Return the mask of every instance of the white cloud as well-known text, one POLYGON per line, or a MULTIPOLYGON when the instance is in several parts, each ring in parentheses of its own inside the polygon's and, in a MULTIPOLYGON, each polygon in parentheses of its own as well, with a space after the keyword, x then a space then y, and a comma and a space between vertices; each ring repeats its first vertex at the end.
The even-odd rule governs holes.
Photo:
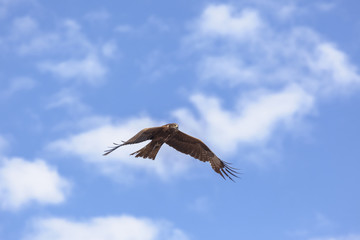
POLYGON ((66 79, 71 79, 75 78, 79 81, 83 81, 90 84, 94 85, 98 83, 102 80, 107 72, 106 67, 101 63, 96 55, 89 55, 83 59, 73 59, 67 60, 60 62, 55 63, 53 62, 42 62, 39 66, 40 70, 47 72, 50 72, 61 78, 66 79))
MULTIPOLYGON (((311 112, 320 97, 327 93, 334 94, 340 87, 345 91, 353 89, 359 81, 359 75, 355 66, 351 63, 346 54, 311 29, 304 27, 292 27, 278 31, 256 10, 247 8, 239 11, 231 5, 209 5, 196 20, 194 26, 186 38, 187 50, 200 53, 198 71, 201 79, 221 83, 222 87, 237 88, 247 84, 249 91, 240 97, 232 99, 236 104, 230 109, 224 109, 218 97, 208 97, 204 94, 192 95, 191 100, 196 109, 195 113, 186 108, 175 110, 173 115, 179 120, 181 128, 196 136, 206 139, 211 147, 221 152, 230 154, 236 151, 240 143, 256 146, 266 144, 278 129, 287 129, 300 119, 311 112), (197 44, 201 44, 204 48, 197 48, 197 44)), ((85 160, 100 164, 105 170, 110 172, 114 170, 123 172, 125 177, 129 169, 144 169, 154 172, 159 176, 170 175, 183 168, 174 167, 165 172, 168 167, 161 157, 155 163, 129 157, 125 151, 118 151, 104 161, 99 154, 104 150, 104 143, 121 135, 125 140, 144 127, 160 125, 151 119, 142 118, 135 119, 136 125, 130 125, 130 121, 122 124, 107 124, 54 142, 50 145, 51 149, 78 156, 85 160)), ((151 71, 156 54, 149 61, 149 67, 151 71)), ((295 11, 298 9, 294 6, 287 11, 295 11)), ((134 151, 140 147, 130 146, 134 151)))
MULTIPOLYGON (((195 21, 195 26, 184 40, 187 51, 199 53, 198 71, 200 78, 227 86, 233 87, 237 85, 249 85, 253 87, 284 86, 295 82, 315 96, 327 94, 337 94, 340 88, 344 94, 360 84, 360 76, 357 67, 350 61, 348 56, 331 42, 323 38, 316 32, 310 28, 293 26, 279 30, 273 26, 271 21, 265 22, 266 18, 260 14, 260 11, 246 8, 238 11, 230 5, 209 5, 195 21), (244 24, 248 27, 240 27, 244 24)), ((297 7, 290 7, 290 11, 297 11, 297 7)), ((271 20, 276 21, 276 18, 271 20)))
POLYGON ((319 79, 323 79, 327 77, 328 81, 324 82, 323 86, 325 89, 338 91, 339 87, 342 88, 347 87, 351 87, 355 85, 360 84, 360 76, 357 71, 357 69, 348 59, 345 53, 344 53, 338 49, 333 45, 325 42, 326 43, 320 43, 316 46, 314 55, 310 58, 308 60, 309 67, 313 70, 315 74, 319 75, 319 79))
POLYGON ((32 62, 35 62, 39 70, 50 73, 62 79, 71 79, 77 82, 86 83, 94 85, 100 83, 104 80, 108 70, 105 60, 114 57, 117 51, 117 44, 112 40, 106 39, 100 42, 94 42, 84 33, 83 26, 78 22, 72 19, 63 19, 55 23, 48 24, 55 24, 54 31, 43 30, 42 26, 33 18, 27 16, 14 19, 12 30, 8 37, 6 38, 4 43, 14 48, 16 52, 24 57, 29 56, 33 57, 32 62))
POLYGON ((80 133, 52 142, 48 147, 49 150, 58 154, 60 152, 66 155, 72 155, 77 156, 84 161, 94 164, 100 168, 102 172, 113 177, 119 181, 127 183, 133 181, 139 172, 145 172, 152 175, 155 175, 165 180, 182 172, 188 167, 189 159, 167 146, 163 146, 159 152, 155 161, 129 156, 129 154, 143 147, 148 142, 126 146, 123 147, 106 156, 102 156, 105 150, 115 142, 119 143, 123 140, 127 140, 142 129, 147 127, 158 126, 164 124, 146 117, 127 119, 126 121, 118 124, 112 124, 108 122, 108 118, 103 124, 91 129, 86 130, 80 133))
POLYGON ((3 159, 1 163, 0 172, 0 201, 2 209, 16 210, 31 202, 35 202, 43 204, 57 204, 62 202, 65 200, 65 196, 69 189, 70 183, 59 175, 56 170, 49 166, 42 160, 36 160, 31 162, 20 158, 11 158, 9 159, 3 159))
POLYGON ((278 126, 282 125, 291 124, 294 119, 298 118, 307 113, 311 110, 313 103, 313 97, 300 87, 295 84, 277 92, 271 92, 263 91, 257 92, 251 97, 240 99, 236 109, 231 110, 227 110, 222 107, 219 99, 214 97, 208 97, 201 94, 192 96, 191 100, 195 106, 199 117, 195 117, 189 109, 179 109, 173 112, 175 117, 179 119, 180 124, 188 131, 195 135, 204 137, 216 149, 224 153, 231 153, 235 152, 239 143, 243 143, 258 144, 267 140, 278 126))
POLYGON ((225 5, 209 5, 203 12, 199 19, 196 23, 195 28, 196 33, 205 37, 228 37, 238 39, 246 39, 255 34, 259 31, 262 25, 262 21, 259 16, 257 12, 252 9, 245 9, 240 12, 235 11, 232 6, 223 4, 225 5))
MULTIPOLYGON (((279 29, 274 21, 280 21, 299 10, 296 5, 284 5, 277 14, 281 14, 275 18, 268 18, 259 10, 246 8, 238 9, 230 5, 209 5, 192 23, 195 27, 190 28, 190 32, 184 39, 184 50, 198 58, 197 72, 201 80, 209 84, 214 83, 219 85, 218 92, 225 91, 225 95, 229 89, 242 92, 241 97, 233 97, 232 101, 239 104, 232 109, 224 109, 221 105, 221 99, 217 97, 209 97, 204 94, 191 96, 191 100, 195 105, 197 112, 193 112, 186 108, 176 110, 174 114, 183 126, 196 136, 204 137, 214 149, 226 153, 234 153, 242 143, 266 147, 267 140, 273 137, 276 129, 285 129, 290 126, 294 128, 300 128, 293 123, 299 123, 304 116, 308 115, 321 98, 342 94, 347 94, 360 87, 360 76, 357 67, 352 63, 347 55, 332 43, 310 28, 290 25, 279 29), (244 86, 248 90, 243 92, 244 86)), ((270 9, 276 5, 270 4, 270 9)))
MULTIPOLYGON (((196 109, 196 116, 188 109, 184 108, 173 111, 173 116, 180 122, 180 129, 196 137, 202 138, 218 155, 235 153, 239 144, 244 143, 252 145, 259 145, 267 141, 278 127, 290 126, 294 122, 312 109, 313 99, 309 94, 297 85, 292 85, 278 91, 257 91, 240 100, 231 110, 223 109, 219 99, 205 96, 201 94, 193 95, 191 101, 196 109)), ((122 123, 114 124, 106 118, 103 124, 99 123, 94 127, 68 137, 54 141, 47 148, 52 152, 76 156, 85 161, 96 165, 104 173, 113 177, 122 182, 130 182, 138 176, 139 171, 160 177, 165 180, 185 172, 189 168, 192 158, 180 153, 166 145, 162 147, 155 161, 136 158, 128 155, 143 147, 146 143, 125 146, 105 157, 101 155, 112 142, 119 142, 130 138, 143 128, 165 124, 146 117, 128 119, 122 123)))
POLYGON ((101 239, 106 240, 185 240, 189 239, 183 231, 175 227, 167 221, 157 221, 145 218, 138 218, 126 215, 114 216, 93 218, 85 221, 76 221, 60 218, 48 218, 34 220, 32 226, 32 231, 27 234, 22 240, 46 240, 50 239, 55 240, 77 240, 82 239, 93 240, 97 240, 101 239))

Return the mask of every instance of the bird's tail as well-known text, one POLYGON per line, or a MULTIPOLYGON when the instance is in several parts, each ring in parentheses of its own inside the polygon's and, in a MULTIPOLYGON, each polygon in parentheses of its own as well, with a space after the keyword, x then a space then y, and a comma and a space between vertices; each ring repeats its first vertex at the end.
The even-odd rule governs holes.
POLYGON ((131 155, 137 154, 134 156, 136 157, 148 158, 154 160, 163 143, 155 142, 152 141, 144 147, 139 150, 135 152, 130 154, 131 155))

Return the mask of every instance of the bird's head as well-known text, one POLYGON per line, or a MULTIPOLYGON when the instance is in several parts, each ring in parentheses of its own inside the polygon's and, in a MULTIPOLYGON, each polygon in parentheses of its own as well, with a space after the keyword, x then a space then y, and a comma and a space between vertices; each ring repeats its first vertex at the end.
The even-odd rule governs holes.
POLYGON ((169 128, 179 129, 178 128, 178 124, 176 123, 172 123, 164 125, 169 128))

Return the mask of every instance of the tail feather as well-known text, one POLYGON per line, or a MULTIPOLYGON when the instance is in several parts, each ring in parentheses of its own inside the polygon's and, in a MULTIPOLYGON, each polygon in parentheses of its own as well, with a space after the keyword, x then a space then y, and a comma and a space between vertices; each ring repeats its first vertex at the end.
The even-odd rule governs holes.
POLYGON ((135 152, 130 154, 131 155, 137 154, 134 156, 136 157, 141 157, 146 159, 147 158, 154 160, 156 156, 162 145, 163 144, 155 142, 150 142, 150 143, 146 145, 146 146, 135 152))

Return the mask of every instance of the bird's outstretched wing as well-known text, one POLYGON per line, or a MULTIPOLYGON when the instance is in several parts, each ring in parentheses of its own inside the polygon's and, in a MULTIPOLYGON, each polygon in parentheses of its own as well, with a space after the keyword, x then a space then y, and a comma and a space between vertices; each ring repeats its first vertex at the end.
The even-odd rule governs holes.
POLYGON ((125 145, 139 143, 148 140, 152 139, 153 137, 161 131, 162 127, 154 127, 152 128, 146 128, 137 133, 137 134, 128 140, 127 141, 123 141, 121 144, 115 143, 113 144, 116 146, 109 148, 108 151, 107 149, 103 155, 107 155, 109 154, 121 146, 125 145))
POLYGON ((235 168, 229 166, 229 163, 225 162, 220 159, 200 140, 184 133, 180 131, 176 131, 178 132, 170 139, 166 142, 168 145, 181 152, 189 155, 204 162, 210 162, 211 165, 214 171, 218 173, 225 179, 224 175, 228 177, 229 179, 233 180, 232 177, 239 177, 236 175, 240 173, 238 173, 235 168))

